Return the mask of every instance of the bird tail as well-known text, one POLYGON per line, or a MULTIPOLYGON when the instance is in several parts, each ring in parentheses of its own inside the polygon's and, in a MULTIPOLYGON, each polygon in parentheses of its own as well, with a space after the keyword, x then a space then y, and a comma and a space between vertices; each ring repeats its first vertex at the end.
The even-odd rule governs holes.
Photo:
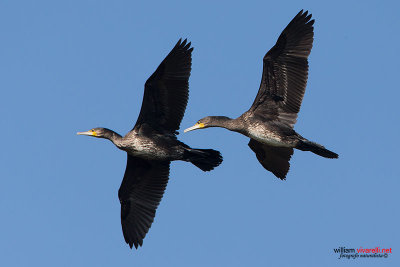
POLYGON ((223 159, 222 156, 219 151, 218 151, 211 149, 198 149, 186 148, 184 156, 185 160, 190 162, 199 168, 204 171, 210 171, 222 163, 223 159))
POLYGON ((302 140, 297 144, 296 148, 303 151, 310 151, 320 156, 327 158, 338 158, 338 154, 327 149, 323 146, 317 143, 306 140, 302 140))

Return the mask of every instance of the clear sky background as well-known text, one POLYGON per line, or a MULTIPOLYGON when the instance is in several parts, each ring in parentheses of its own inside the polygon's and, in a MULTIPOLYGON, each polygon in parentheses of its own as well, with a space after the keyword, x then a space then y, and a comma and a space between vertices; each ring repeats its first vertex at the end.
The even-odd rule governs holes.
POLYGON ((195 2, 181 1, 79 1, 0 1, 0 118, 1 122, 0 181, 0 266, 366 266, 400 266, 399 237, 399 137, 399 41, 399 3, 395 1, 199 1, 195 2), (180 38, 188 38, 194 46, 189 102, 181 127, 180 139, 192 147, 219 149, 224 157, 223 165, 206 174, 187 162, 172 162, 169 184, 153 224, 140 250, 130 250, 124 241, 120 224, 120 206, 117 194, 125 169, 126 155, 106 140, 77 136, 75 132, 103 126, 124 134, 133 128, 141 106, 144 83, 180 38), (340 154, 339 160, 324 159, 309 152, 296 151, 291 161, 291 168, 286 181, 281 181, 262 168, 247 145, 248 137, 216 128, 183 134, 183 130, 207 115, 238 116, 250 107, 259 87, 263 56, 275 43, 282 30, 301 9, 309 10, 315 19, 315 41, 310 57, 310 73, 306 93, 295 129, 304 136, 340 154), (341 246, 351 248, 386 247, 394 250, 387 259, 338 259, 333 249, 341 246))

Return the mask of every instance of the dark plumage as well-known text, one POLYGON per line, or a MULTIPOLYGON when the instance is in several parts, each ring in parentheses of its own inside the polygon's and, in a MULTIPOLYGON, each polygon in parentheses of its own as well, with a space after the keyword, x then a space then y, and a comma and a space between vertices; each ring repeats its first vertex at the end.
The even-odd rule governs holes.
POLYGON ((79 134, 108 139, 114 143, 118 148, 127 152, 127 164, 124 176, 118 195, 121 205, 121 221, 124 238, 131 248, 141 246, 144 238, 150 228, 155 216, 156 210, 161 200, 168 182, 170 162, 174 160, 181 160, 190 162, 204 171, 210 171, 222 162, 222 157, 219 152, 211 149, 193 149, 176 139, 176 135, 185 111, 188 99, 188 84, 191 68, 191 54, 193 49, 190 43, 179 41, 146 82, 145 87, 143 101, 139 117, 133 129, 123 137, 111 130, 104 128, 95 128, 89 131, 77 133, 79 134))
POLYGON ((272 172, 280 179, 285 179, 290 166, 289 161, 293 153, 293 148, 311 152, 327 158, 338 158, 337 154, 326 149, 321 145, 307 140, 293 130, 305 91, 308 75, 308 57, 311 51, 313 40, 313 27, 314 21, 308 13, 301 10, 293 19, 282 32, 276 43, 266 54, 263 59, 263 72, 260 87, 256 97, 250 109, 235 119, 219 116, 211 116, 203 118, 193 126, 185 130, 185 132, 197 129, 212 127, 221 127, 238 132, 251 138, 248 146, 255 152, 257 158, 264 168, 272 172))

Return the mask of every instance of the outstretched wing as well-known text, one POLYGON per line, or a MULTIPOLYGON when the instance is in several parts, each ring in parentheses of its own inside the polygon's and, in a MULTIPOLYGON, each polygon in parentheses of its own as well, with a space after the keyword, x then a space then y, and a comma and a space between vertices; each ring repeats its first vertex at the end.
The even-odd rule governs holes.
POLYGON ((158 205, 159 205, 168 182, 170 162, 152 161, 139 158, 128 155, 127 164, 123 180, 120 188, 118 194, 121 205, 121 221, 123 233, 126 242, 132 248, 133 244, 137 248, 142 245, 144 239, 154 219, 158 205))
POLYGON ((134 128, 140 127, 143 123, 147 123, 160 132, 175 133, 178 129, 186 108, 188 97, 189 78, 191 70, 191 54, 193 49, 186 39, 182 43, 180 39, 156 70, 145 83, 145 87, 143 101, 139 117, 134 128))
POLYGON ((280 147, 276 147, 264 144, 257 141, 253 139, 250 139, 249 146, 255 153, 258 160, 262 165, 266 169, 271 172, 277 177, 283 180, 285 179, 290 167, 290 162, 289 164, 290 159, 293 154, 293 148, 280 147))
POLYGON ((311 15, 301 10, 293 19, 282 32, 278 39, 276 44, 267 52, 263 59, 263 70, 261 84, 258 93, 250 110, 259 115, 269 119, 279 119, 292 127, 296 122, 297 117, 305 91, 308 75, 308 57, 311 51, 314 36, 313 29, 314 20, 311 20, 311 15))

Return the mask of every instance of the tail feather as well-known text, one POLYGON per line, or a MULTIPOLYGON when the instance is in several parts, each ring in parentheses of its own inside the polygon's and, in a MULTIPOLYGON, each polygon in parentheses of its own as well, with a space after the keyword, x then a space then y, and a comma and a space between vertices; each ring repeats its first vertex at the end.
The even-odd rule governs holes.
POLYGON ((219 151, 218 151, 211 149, 193 149, 189 148, 185 150, 185 154, 184 155, 185 159, 204 171, 210 171, 222 163, 223 159, 222 156, 219 151))
POLYGON ((296 148, 303 151, 310 151, 320 156, 327 158, 338 158, 338 154, 327 149, 323 146, 317 143, 306 140, 302 140, 304 141, 300 141, 296 148))

